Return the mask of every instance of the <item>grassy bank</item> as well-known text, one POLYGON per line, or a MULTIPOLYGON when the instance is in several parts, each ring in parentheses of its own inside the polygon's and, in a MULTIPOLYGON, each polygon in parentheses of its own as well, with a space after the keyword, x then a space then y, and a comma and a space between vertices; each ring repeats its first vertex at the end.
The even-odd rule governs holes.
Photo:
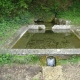
POLYGON ((2 17, 0 24, 0 44, 1 44, 7 39, 15 33, 18 29, 19 28, 24 25, 32 23, 33 22, 32 18, 33 19, 30 13, 28 12, 27 12, 23 14, 18 16, 19 17, 14 17, 12 20, 11 18, 4 16, 6 17, 2 17))
POLYGON ((38 56, 34 54, 35 55, 26 54, 28 55, 16 55, 18 54, 13 55, 8 53, 4 54, 0 54, 0 65, 9 64, 14 64, 12 63, 19 64, 38 64, 39 62, 39 57, 38 56))
POLYGON ((65 64, 74 63, 75 64, 80 63, 80 56, 74 55, 68 59, 64 60, 60 60, 59 63, 59 64, 64 65, 65 64))
MULTIPOLYGON (((9 64, 14 64, 12 63, 19 64, 36 64, 44 66, 42 63, 42 60, 41 61, 42 58, 37 55, 33 54, 21 55, 13 54, 15 55, 7 53, 5 54, 0 54, 0 65, 9 64)), ((58 65, 68 64, 71 63, 75 63, 73 64, 78 63, 80 62, 80 57, 75 55, 74 55, 68 59, 64 60, 59 59, 58 61, 57 59, 58 65)), ((45 58, 44 61, 43 62, 47 62, 45 60, 46 60, 45 58)))
POLYGON ((66 20, 70 20, 72 25, 76 25, 80 26, 80 13, 79 15, 80 10, 79 12, 68 11, 64 11, 66 12, 60 13, 60 15, 58 15, 58 18, 61 18, 66 20))

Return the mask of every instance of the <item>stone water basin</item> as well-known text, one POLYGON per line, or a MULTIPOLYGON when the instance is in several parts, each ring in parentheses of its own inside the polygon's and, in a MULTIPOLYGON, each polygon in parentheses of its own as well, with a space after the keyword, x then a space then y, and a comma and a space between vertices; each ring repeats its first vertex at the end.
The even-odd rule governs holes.
POLYGON ((74 33, 70 30, 70 26, 68 25, 64 27, 63 26, 65 25, 62 25, 62 27, 58 25, 55 26, 55 24, 52 28, 52 30, 46 30, 46 29, 45 25, 36 25, 35 27, 35 24, 32 28, 32 25, 27 26, 29 27, 28 31, 26 31, 26 33, 16 42, 12 48, 13 49, 59 49, 57 48, 63 49, 80 48, 80 41, 78 37, 77 38, 75 34, 74 36, 74 33))

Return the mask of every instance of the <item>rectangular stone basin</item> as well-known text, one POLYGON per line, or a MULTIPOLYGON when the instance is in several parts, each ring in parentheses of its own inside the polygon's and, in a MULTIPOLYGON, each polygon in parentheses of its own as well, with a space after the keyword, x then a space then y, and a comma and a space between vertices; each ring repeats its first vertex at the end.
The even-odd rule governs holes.
POLYGON ((17 44, 13 44, 15 45, 11 48, 14 49, 71 49, 80 48, 80 39, 73 34, 74 33, 69 30, 64 32, 64 30, 61 32, 58 31, 58 32, 50 30, 39 30, 33 29, 35 30, 29 30, 15 43, 17 44))

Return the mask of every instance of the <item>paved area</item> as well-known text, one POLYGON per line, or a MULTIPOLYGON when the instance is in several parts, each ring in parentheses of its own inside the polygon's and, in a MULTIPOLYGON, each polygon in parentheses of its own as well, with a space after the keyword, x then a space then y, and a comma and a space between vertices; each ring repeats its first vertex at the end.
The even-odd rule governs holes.
POLYGON ((62 70, 62 66, 58 66, 54 67, 42 67, 43 75, 43 79, 46 80, 64 80, 62 70))

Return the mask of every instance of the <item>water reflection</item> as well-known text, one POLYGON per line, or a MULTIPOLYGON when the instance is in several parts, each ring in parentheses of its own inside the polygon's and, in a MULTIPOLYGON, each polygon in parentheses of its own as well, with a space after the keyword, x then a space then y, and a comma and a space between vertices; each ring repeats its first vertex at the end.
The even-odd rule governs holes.
POLYGON ((41 30, 37 29, 30 29, 29 28, 28 33, 45 33, 45 29, 41 30))

